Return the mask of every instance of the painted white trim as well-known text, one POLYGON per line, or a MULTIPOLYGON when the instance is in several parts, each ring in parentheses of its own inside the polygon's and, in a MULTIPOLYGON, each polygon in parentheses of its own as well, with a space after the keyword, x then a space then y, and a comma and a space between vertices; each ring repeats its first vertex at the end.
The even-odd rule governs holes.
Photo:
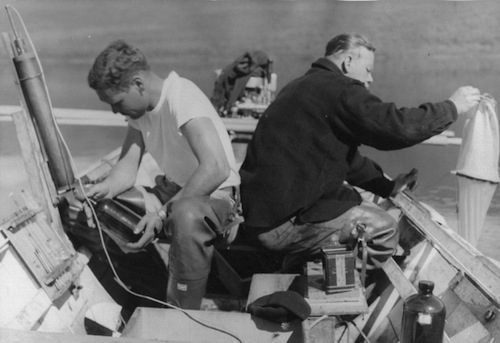
MULTIPOLYGON (((58 124, 63 125, 85 125, 92 126, 90 125, 101 126, 126 126, 127 122, 123 116, 114 114, 109 111, 80 109, 58 108, 54 108, 54 115, 58 124)), ((10 121, 11 114, 22 110, 22 106, 0 106, 0 121, 10 121)))
MULTIPOLYGON (((74 125, 97 126, 106 126, 123 127, 127 126, 127 122, 123 116, 115 114, 109 111, 81 109, 59 108, 54 108, 54 113, 56 120, 59 125, 74 125)), ((221 118, 228 131, 232 131, 238 133, 244 133, 249 134, 253 133, 257 124, 258 120, 251 117, 246 117, 242 118, 221 118)), ((421 144, 438 145, 461 145, 462 139, 455 136, 454 132, 448 130, 421 143, 421 144)), ((12 121, 11 114, 22 110, 21 106, 0 106, 0 121, 12 121)))

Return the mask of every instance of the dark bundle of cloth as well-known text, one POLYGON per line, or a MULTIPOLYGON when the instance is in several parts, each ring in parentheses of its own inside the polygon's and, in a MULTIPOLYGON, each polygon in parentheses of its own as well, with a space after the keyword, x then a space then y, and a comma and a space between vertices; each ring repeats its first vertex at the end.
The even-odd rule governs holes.
POLYGON ((295 319, 306 320, 311 314, 311 307, 304 298, 298 293, 294 291, 278 291, 271 294, 259 298, 249 305, 247 311, 257 317, 278 323, 288 323, 295 319))
POLYGON ((270 80, 272 62, 265 52, 258 50, 246 52, 229 65, 222 70, 215 82, 213 94, 210 100, 219 113, 227 113, 238 99, 242 96, 243 92, 248 81, 253 76, 263 76, 270 80))

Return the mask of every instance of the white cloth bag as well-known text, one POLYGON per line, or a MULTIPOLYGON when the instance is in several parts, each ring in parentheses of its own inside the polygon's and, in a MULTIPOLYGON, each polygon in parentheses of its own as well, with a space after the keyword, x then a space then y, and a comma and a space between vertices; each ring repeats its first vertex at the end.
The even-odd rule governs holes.
POLYGON ((467 119, 465 123, 463 132, 462 143, 457 164, 456 173, 462 175, 477 179, 496 183, 500 182, 498 167, 500 138, 499 133, 499 127, 496 109, 496 102, 489 94, 485 94, 478 106, 477 111, 475 109, 467 114, 467 119))
POLYGON ((458 234, 475 247, 478 244, 490 204, 498 183, 500 180, 498 170, 499 148, 500 143, 498 122, 496 110, 496 101, 486 93, 477 108, 468 113, 463 132, 462 144, 459 155, 456 172, 458 181, 458 234))

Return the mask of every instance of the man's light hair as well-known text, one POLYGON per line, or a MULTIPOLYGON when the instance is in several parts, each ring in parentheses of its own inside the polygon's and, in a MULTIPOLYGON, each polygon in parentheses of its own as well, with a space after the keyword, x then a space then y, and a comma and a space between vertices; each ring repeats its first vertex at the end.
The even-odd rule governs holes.
POLYGON ((118 40, 113 42, 99 54, 88 74, 88 83, 91 88, 95 90, 105 90, 109 89, 123 91, 128 90, 133 78, 138 72, 150 70, 150 66, 144 54, 139 49, 132 46, 122 40, 118 40))
POLYGON ((336 36, 327 43, 325 53, 325 57, 331 56, 335 58, 341 55, 346 52, 353 50, 360 47, 364 47, 370 51, 375 51, 375 47, 369 42, 367 38, 362 35, 355 33, 345 33, 336 36))

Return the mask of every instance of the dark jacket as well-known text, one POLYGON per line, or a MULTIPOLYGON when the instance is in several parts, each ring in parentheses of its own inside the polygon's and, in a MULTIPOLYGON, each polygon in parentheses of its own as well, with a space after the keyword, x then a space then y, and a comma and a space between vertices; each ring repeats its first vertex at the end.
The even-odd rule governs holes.
POLYGON ((271 61, 265 52, 258 50, 247 52, 239 57, 232 63, 223 69, 215 81, 213 93, 210 99, 215 108, 220 113, 229 112, 236 101, 243 95, 245 87, 251 76, 255 75, 270 78, 271 68, 271 61))
POLYGON ((427 103, 415 108, 398 108, 392 103, 385 103, 368 91, 361 82, 344 76, 335 64, 324 57, 315 62, 306 74, 285 86, 260 119, 252 139, 248 146, 247 155, 240 171, 242 180, 241 197, 246 225, 251 227, 272 228, 295 216, 301 222, 321 222, 335 218, 361 202, 361 197, 352 187, 345 185, 344 181, 372 192, 383 197, 389 196, 394 186, 393 182, 384 177, 383 172, 377 164, 359 154, 358 146, 363 144, 382 150, 393 150, 412 146, 442 132, 457 119, 457 111, 453 103, 448 100, 433 104, 427 103))

